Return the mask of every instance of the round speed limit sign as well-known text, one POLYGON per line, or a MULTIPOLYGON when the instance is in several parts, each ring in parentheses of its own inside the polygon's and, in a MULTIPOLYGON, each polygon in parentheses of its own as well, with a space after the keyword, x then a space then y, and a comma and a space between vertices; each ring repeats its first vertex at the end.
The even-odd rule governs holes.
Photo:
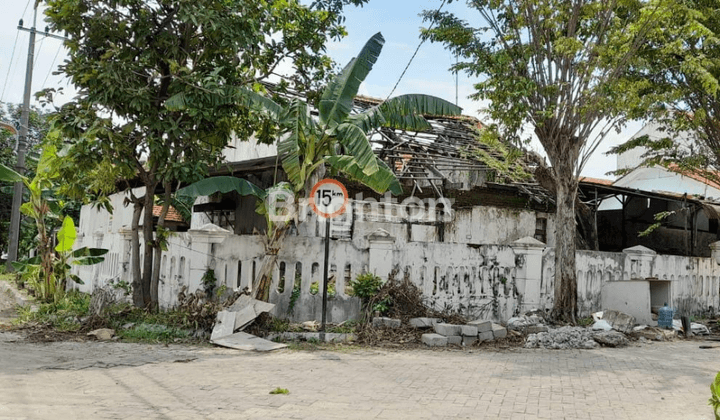
POLYGON ((333 218, 345 212, 348 201, 348 194, 344 185, 337 180, 329 179, 323 179, 314 185, 309 198, 310 206, 315 213, 324 218, 333 218))

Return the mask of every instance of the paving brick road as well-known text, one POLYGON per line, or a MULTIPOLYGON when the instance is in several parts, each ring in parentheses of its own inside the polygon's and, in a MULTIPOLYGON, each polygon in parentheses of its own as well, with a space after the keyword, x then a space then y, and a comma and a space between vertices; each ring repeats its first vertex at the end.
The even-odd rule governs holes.
POLYGON ((707 404, 710 383, 720 368, 720 349, 699 350, 700 341, 680 341, 617 349, 554 351, 539 350, 489 351, 438 351, 424 350, 402 351, 368 350, 304 352, 287 350, 271 353, 248 353, 222 349, 154 346, 116 343, 70 343, 30 344, 7 333, 0 333, 0 419, 454 419, 458 418, 481 419, 712 419, 711 409, 707 404), (290 395, 269 395, 275 387, 288 388, 290 395))

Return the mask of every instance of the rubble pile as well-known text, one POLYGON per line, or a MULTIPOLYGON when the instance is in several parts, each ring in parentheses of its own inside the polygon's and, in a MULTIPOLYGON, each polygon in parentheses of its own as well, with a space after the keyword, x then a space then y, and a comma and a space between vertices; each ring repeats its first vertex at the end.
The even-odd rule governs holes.
POLYGON ((525 348, 567 349, 591 349, 595 348, 599 345, 593 338, 593 331, 582 327, 574 327, 567 326, 557 329, 551 329, 547 331, 529 335, 526 340, 525 348))

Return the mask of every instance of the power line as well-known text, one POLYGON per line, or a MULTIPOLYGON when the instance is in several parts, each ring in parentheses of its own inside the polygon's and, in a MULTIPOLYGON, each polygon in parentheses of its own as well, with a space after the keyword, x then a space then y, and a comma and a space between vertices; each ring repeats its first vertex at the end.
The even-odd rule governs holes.
POLYGON ((16 31, 16 36, 12 51, 10 60, 6 77, 3 87, 2 94, 0 94, 0 102, 2 102, 4 98, 4 95, 7 84, 9 79, 10 73, 10 71, 12 67, 14 56, 19 35, 19 30, 17 33, 16 31))
MULTIPOLYGON (((426 40, 422 39, 418 45, 415 51, 406 66, 393 88, 390 93, 385 100, 387 101, 394 92, 398 86, 400 82, 406 73, 409 67, 416 56, 420 48, 426 40)), ((443 0, 442 4, 440 6, 435 13, 439 13, 442 8, 445 4, 447 0, 443 0)), ((435 22, 433 20, 427 30, 431 30, 435 22)))
POLYGON ((36 66, 40 56, 40 52, 45 39, 47 38, 43 37, 40 41, 36 51, 35 52, 35 59, 33 65, 35 68, 36 66))
POLYGON ((41 89, 44 89, 45 87, 50 74, 52 73, 55 61, 56 61, 62 48, 62 46, 63 45, 59 46, 50 66, 50 68, 43 82, 41 89))
POLYGON ((30 3, 32 2, 32 0, 28 0, 27 4, 26 5, 22 15, 21 18, 24 18, 25 14, 26 13, 30 3))

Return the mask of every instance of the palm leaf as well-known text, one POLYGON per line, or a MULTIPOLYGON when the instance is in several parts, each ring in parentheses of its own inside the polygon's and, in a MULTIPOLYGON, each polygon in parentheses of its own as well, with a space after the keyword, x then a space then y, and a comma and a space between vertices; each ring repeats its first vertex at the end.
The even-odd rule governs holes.
POLYGON ((355 159, 365 175, 372 175, 378 171, 377 159, 368 140, 366 133, 362 129, 357 126, 352 124, 345 123, 338 126, 337 133, 337 141, 344 147, 348 154, 352 155, 355 159))
POLYGON ((0 164, 0 181, 11 182, 24 182, 28 179, 20 174, 4 165, 0 164))
POLYGON ((232 191, 236 191, 241 195, 253 195, 261 199, 265 197, 265 191, 261 188, 250 182, 244 179, 228 176, 220 176, 201 180, 178 190, 176 194, 179 196, 191 197, 208 196, 218 192, 223 193, 227 193, 232 191))
POLYGON ((351 116, 347 119, 367 133, 374 129, 381 127, 386 127, 395 129, 417 131, 425 131, 433 128, 422 115, 447 116, 461 115, 462 109, 448 101, 434 96, 421 94, 407 94, 392 98, 360 114, 351 116))
POLYGON ((379 32, 369 39, 357 57, 351 60, 339 75, 330 82, 323 92, 318 108, 321 125, 332 129, 345 120, 350 113, 354 99, 361 84, 372 68, 380 53, 384 42, 383 36, 379 32))
POLYGON ((380 194, 389 191, 396 195, 402 194, 402 188, 398 180, 394 174, 384 162, 377 158, 378 171, 372 175, 366 175, 357 161, 353 156, 344 155, 332 156, 326 158, 326 162, 335 169, 347 175, 351 178, 369 187, 380 194))

